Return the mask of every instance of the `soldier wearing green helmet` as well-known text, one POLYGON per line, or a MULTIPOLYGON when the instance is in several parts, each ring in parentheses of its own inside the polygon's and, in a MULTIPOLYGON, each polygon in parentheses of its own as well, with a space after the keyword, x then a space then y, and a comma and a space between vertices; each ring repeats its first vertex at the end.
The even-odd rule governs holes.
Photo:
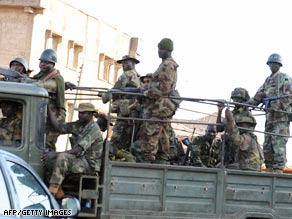
POLYGON ((257 106, 261 103, 266 103, 267 98, 274 99, 269 101, 269 106, 266 106, 265 112, 266 112, 265 134, 264 145, 264 154, 266 169, 267 172, 271 172, 282 173, 287 161, 286 156, 286 146, 289 136, 290 131, 289 130, 290 122, 289 115, 292 111, 291 104, 292 106, 292 96, 288 96, 292 94, 292 81, 291 77, 287 74, 281 72, 280 69, 283 66, 282 61, 282 57, 276 53, 272 53, 268 58, 266 63, 269 67, 271 72, 270 76, 266 78, 264 82, 253 97, 245 103, 257 106), (288 95, 284 99, 283 95, 288 95), (272 135, 268 133, 274 133, 272 135))
POLYGON ((225 112, 227 133, 231 141, 235 151, 238 151, 238 161, 239 165, 238 168, 242 170, 261 171, 263 157, 263 153, 262 149, 259 144, 256 136, 253 132, 256 125, 256 119, 252 116, 242 116, 236 121, 232 113, 229 109, 226 109, 225 112))
MULTIPOLYGON (((250 99, 250 97, 248 91, 244 88, 240 87, 236 87, 231 93, 231 98, 235 105, 234 109, 232 110, 232 114, 236 122, 242 119, 242 117, 252 117, 252 115, 248 107, 237 104, 235 103, 243 103, 250 99)), ((233 144, 231 140, 226 135, 225 137, 224 164, 225 164, 227 168, 238 168, 239 163, 238 162, 238 153, 232 145, 233 144)), ((225 118, 222 122, 222 110, 224 109, 224 105, 222 104, 218 104, 217 124, 222 124, 217 126, 216 125, 217 131, 218 132, 223 132, 225 129, 227 122, 225 118)))
MULTIPOLYGON (((45 49, 41 54, 39 60, 39 64, 40 72, 31 78, 22 80, 22 82, 29 83, 33 83, 46 89, 50 95, 49 104, 48 106, 58 119, 60 123, 65 121, 66 114, 65 107, 65 84, 64 79, 59 70, 55 69, 55 65, 57 62, 57 54, 55 50, 51 49, 45 49)), ((61 134, 55 130, 48 118, 46 125, 46 144, 47 150, 51 151, 55 151, 56 149, 55 145, 58 137, 61 134)))

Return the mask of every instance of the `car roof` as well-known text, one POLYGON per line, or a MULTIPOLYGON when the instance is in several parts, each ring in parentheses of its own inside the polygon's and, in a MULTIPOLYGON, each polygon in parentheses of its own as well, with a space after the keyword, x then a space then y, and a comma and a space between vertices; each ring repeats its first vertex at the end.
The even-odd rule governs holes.
MULTIPOLYGON (((6 151, 2 149, 0 149, 0 156, 2 157, 6 157, 4 158, 10 160, 15 161, 20 164, 27 166, 31 169, 32 169, 28 163, 18 156, 10 152, 6 151)), ((33 171, 35 172, 34 169, 33 171)))

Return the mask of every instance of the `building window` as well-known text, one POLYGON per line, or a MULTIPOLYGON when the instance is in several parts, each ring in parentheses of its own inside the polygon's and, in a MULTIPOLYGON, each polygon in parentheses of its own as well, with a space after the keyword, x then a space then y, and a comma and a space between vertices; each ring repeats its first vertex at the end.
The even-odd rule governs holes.
POLYGON ((67 67, 76 70, 78 68, 78 64, 81 63, 81 58, 83 50, 83 46, 79 45, 72 40, 69 40, 68 43, 68 52, 67 67))
POLYGON ((99 59, 99 70, 98 79, 101 80, 106 81, 107 83, 114 84, 117 80, 118 74, 119 68, 120 70, 120 65, 116 63, 115 62, 113 59, 107 56, 103 53, 101 53, 99 59))
POLYGON ((59 57, 60 57, 59 52, 61 50, 62 36, 61 36, 57 34, 52 32, 52 30, 46 30, 46 34, 45 47, 47 49, 51 48, 55 50, 58 56, 59 57))

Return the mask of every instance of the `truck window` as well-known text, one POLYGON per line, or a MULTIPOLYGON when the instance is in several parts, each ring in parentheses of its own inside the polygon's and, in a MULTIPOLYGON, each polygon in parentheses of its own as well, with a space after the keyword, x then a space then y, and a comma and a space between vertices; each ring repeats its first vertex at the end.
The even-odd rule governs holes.
POLYGON ((1 111, 0 116, 0 144, 1 146, 14 147, 18 147, 21 145, 22 135, 23 107, 21 103, 17 101, 11 100, 1 100, 0 98, 0 107, 1 111))

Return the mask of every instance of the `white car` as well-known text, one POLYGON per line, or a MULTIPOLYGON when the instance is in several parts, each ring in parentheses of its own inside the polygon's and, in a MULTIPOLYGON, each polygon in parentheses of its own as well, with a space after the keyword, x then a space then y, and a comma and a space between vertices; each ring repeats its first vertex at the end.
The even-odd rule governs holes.
POLYGON ((61 206, 49 191, 47 187, 37 173, 33 169, 33 168, 22 159, 15 155, 1 149, 0 151, 0 218, 29 218, 33 217, 42 218, 71 218, 77 215, 80 209, 80 204, 76 198, 65 198, 61 200, 61 206))

